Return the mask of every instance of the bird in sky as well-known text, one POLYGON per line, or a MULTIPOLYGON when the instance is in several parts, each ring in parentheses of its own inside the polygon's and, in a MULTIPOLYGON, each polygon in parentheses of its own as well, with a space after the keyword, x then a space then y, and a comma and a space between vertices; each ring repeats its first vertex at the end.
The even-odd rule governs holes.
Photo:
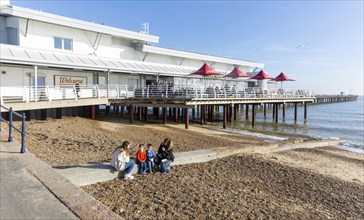
POLYGON ((301 44, 295 47, 298 48, 302 48, 308 45, 311 45, 307 43, 305 44, 301 44))

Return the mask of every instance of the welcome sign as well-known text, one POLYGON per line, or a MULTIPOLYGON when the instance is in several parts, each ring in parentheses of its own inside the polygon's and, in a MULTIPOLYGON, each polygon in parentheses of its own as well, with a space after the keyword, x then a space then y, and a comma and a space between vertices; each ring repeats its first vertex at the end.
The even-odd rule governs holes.
POLYGON ((54 78, 54 82, 55 86, 74 86, 76 84, 83 85, 87 85, 87 77, 75 76, 56 75, 55 75, 54 78))

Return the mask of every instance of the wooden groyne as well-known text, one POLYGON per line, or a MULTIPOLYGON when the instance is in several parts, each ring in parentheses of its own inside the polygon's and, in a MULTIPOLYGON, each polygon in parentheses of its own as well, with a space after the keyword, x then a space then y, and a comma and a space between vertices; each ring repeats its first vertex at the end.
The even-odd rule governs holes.
POLYGON ((357 101, 358 96, 356 95, 318 95, 316 96, 315 97, 315 102, 313 103, 318 104, 329 103, 342 102, 353 101, 357 101))

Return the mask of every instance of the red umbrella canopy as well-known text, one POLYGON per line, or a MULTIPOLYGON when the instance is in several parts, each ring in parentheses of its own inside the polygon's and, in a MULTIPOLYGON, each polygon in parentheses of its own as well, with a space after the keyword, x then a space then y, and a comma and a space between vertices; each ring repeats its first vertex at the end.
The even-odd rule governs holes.
POLYGON ((194 72, 189 75, 204 76, 204 77, 207 76, 216 75, 220 75, 222 74, 212 69, 209 65, 205 63, 200 69, 195 72, 194 72))
POLYGON ((280 82, 285 81, 295 81, 295 80, 290 78, 282 72, 281 72, 279 75, 272 80, 276 81, 282 81, 280 82))
POLYGON ((230 73, 224 76, 225 77, 236 78, 245 77, 249 77, 249 75, 248 75, 243 72, 237 67, 235 67, 230 73))
POLYGON ((250 78, 253 79, 260 80, 269 79, 273 79, 272 77, 267 74, 267 73, 262 70, 259 72, 253 77, 250 78))

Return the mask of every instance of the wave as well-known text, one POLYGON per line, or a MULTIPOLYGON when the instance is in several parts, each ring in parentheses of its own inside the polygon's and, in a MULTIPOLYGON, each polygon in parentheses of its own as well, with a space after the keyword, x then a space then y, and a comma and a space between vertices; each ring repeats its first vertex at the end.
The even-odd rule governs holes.
POLYGON ((346 141, 339 145, 339 148, 345 150, 353 152, 358 153, 364 154, 364 145, 351 141, 346 141))

